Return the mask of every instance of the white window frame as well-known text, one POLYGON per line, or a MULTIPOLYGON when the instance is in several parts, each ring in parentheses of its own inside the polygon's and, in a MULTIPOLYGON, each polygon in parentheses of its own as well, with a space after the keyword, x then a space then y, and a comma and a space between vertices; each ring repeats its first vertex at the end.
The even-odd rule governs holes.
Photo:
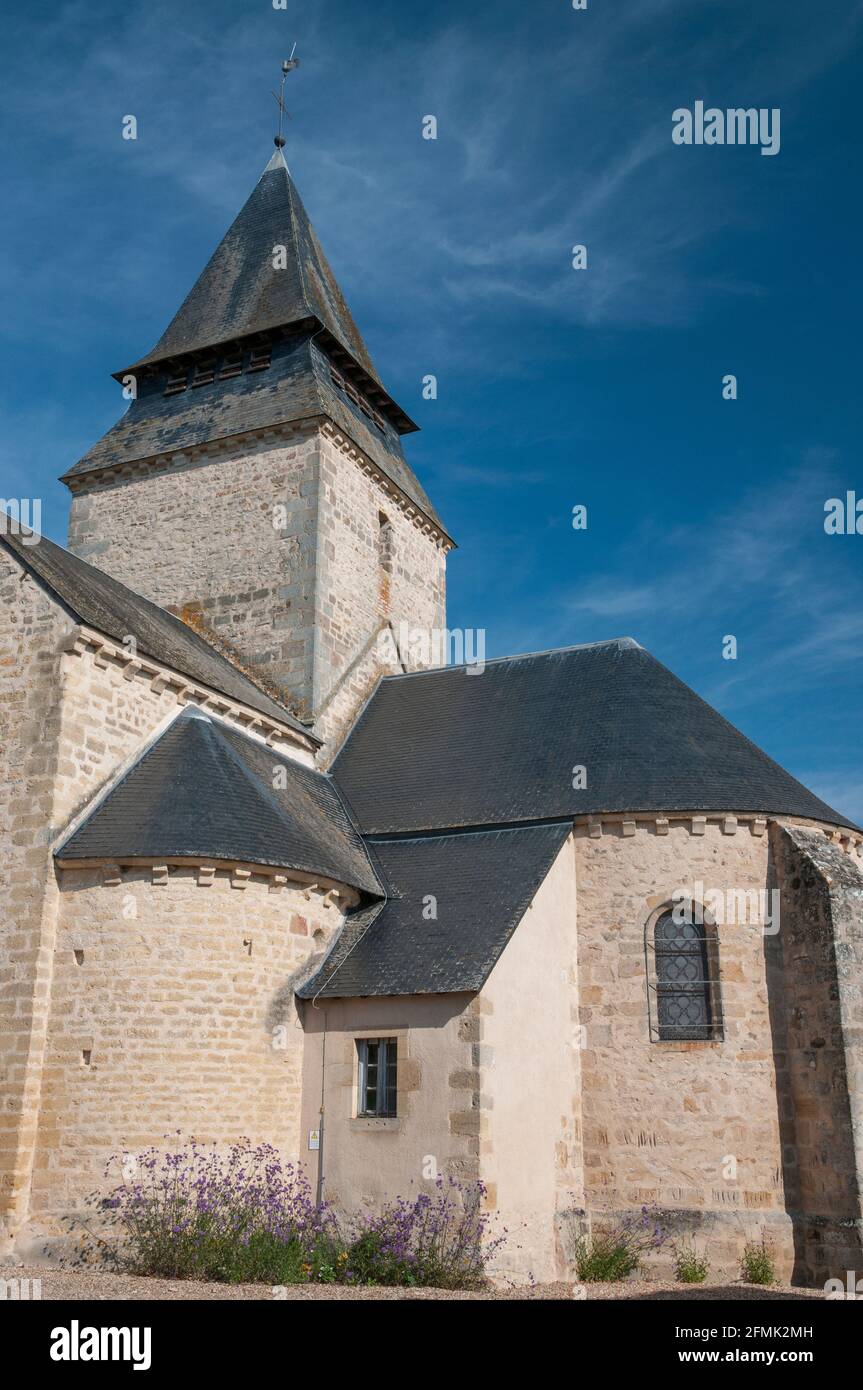
POLYGON ((357 1038, 358 1072, 357 1119, 377 1119, 396 1118, 398 1113, 398 1037, 390 1035, 357 1038), (368 1048, 371 1043, 377 1044, 376 1108, 372 1111, 366 1108, 368 1065, 368 1048), (394 1060, 395 1064, 396 1079, 393 1089, 389 1084, 389 1063, 394 1060))

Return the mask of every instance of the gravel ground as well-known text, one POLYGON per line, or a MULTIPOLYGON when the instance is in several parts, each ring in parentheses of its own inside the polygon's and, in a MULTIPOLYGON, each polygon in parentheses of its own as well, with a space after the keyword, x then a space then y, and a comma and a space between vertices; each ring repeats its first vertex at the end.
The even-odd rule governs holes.
MULTIPOLYGON (((530 1288, 497 1288, 480 1294, 430 1289, 409 1290, 388 1288, 353 1289, 343 1286, 287 1286, 282 1296, 287 1300, 431 1300, 454 1301, 591 1299, 712 1300, 790 1300, 823 1298, 823 1291, 779 1286, 768 1289, 743 1284, 688 1286, 666 1283, 631 1281, 621 1284, 590 1285, 575 1289, 571 1283, 539 1284, 530 1288)), ((274 1300, 270 1285, 229 1285, 191 1281, 151 1279, 96 1271, 62 1270, 48 1266, 0 1266, 0 1279, 41 1279, 42 1300, 99 1301, 130 1300, 229 1300, 274 1300)))

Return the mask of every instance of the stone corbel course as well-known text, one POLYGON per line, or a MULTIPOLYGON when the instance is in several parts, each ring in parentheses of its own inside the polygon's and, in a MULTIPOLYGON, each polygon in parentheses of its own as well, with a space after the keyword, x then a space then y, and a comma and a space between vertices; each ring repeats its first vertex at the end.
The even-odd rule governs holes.
POLYGON ((113 662, 122 668, 124 679, 132 681, 139 677, 148 680, 153 693, 160 694, 167 689, 176 689, 178 705, 195 703, 205 710, 235 723, 243 732, 263 738, 270 747, 281 741, 306 752, 311 750, 299 732, 272 719, 229 697, 190 681, 186 677, 146 656, 132 656, 125 648, 82 624, 74 629, 63 648, 71 655, 92 654, 95 664, 104 669, 113 662))
MULTIPOLYGON (((732 836, 747 828, 753 837, 761 837, 767 833, 768 818, 761 815, 720 811, 708 813, 681 812, 676 814, 664 815, 649 813, 597 813, 575 818, 574 827, 592 839, 601 839, 606 832, 629 837, 639 833, 652 833, 663 836, 668 835, 671 828, 684 827, 691 835, 704 836, 710 823, 718 825, 723 835, 732 836)), ((778 819, 784 824, 799 825, 815 829, 828 840, 857 860, 863 855, 863 834, 856 830, 823 826, 815 823, 784 816, 778 819)))

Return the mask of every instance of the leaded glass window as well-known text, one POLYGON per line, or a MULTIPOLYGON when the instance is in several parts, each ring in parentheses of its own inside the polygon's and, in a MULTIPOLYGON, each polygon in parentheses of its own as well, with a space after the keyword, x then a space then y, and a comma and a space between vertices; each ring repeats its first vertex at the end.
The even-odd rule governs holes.
POLYGON ((697 922, 675 922, 673 912, 667 911, 656 921, 654 936, 658 1034, 661 1040, 705 1040, 716 1036, 711 980, 708 940, 704 925, 697 922))

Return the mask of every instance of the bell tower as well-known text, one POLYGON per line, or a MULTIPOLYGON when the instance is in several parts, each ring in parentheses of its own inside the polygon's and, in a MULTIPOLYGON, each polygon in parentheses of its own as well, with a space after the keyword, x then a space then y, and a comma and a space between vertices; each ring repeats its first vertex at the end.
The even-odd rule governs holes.
POLYGON ((285 165, 282 136, 251 195, 153 350, 115 375, 132 400, 123 418, 62 477, 72 493, 69 549, 192 624, 280 697, 326 740, 337 740, 381 672, 407 668, 392 638, 404 624, 423 631, 445 627, 445 558, 453 543, 404 455, 402 437, 418 428, 383 386, 285 165))

